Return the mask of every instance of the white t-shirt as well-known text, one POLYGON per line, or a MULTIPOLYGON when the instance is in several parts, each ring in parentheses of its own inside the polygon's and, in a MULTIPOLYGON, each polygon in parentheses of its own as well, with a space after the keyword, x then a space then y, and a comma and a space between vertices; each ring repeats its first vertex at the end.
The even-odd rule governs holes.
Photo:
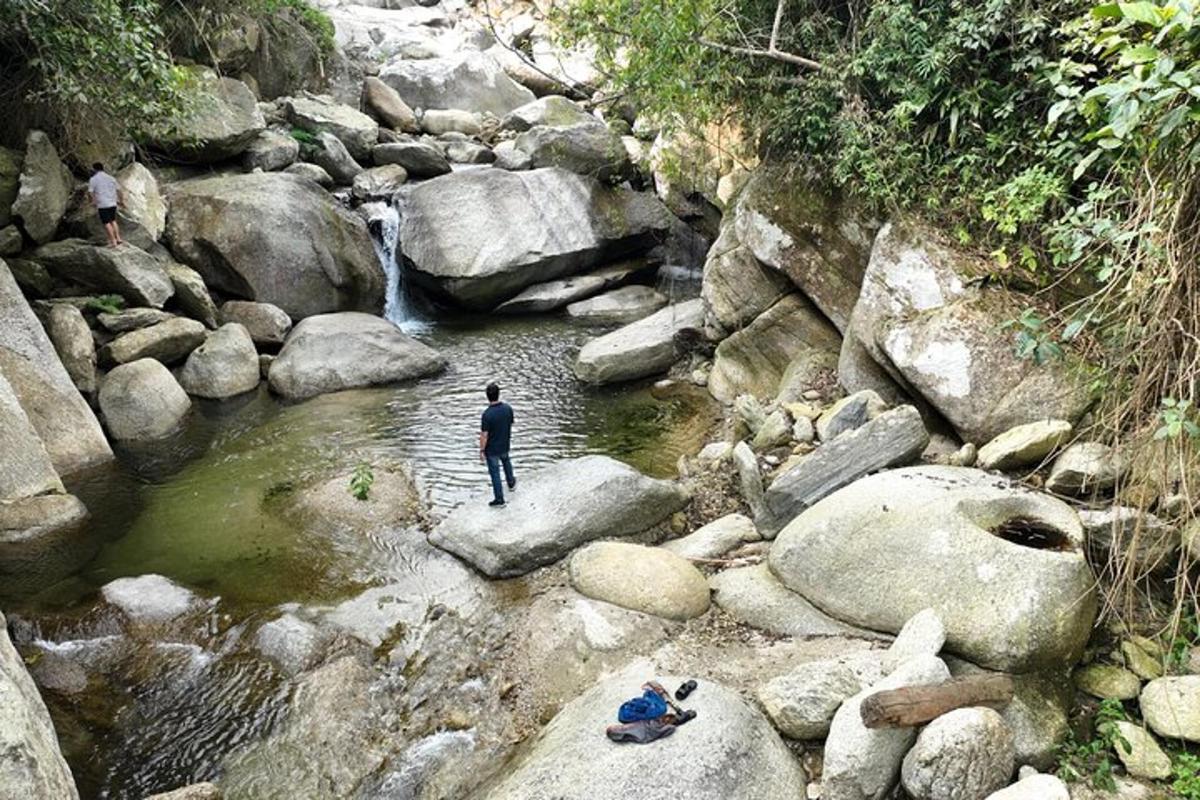
POLYGON ((104 209, 118 206, 118 198, 119 186, 116 180, 106 172, 101 171, 93 175, 89 180, 88 185, 97 209, 104 209))

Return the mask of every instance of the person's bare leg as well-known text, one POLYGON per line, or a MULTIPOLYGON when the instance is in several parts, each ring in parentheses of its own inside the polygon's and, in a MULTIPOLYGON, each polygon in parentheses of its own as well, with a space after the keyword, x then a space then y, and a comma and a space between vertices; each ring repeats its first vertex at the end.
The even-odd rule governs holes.
POLYGON ((112 224, 117 244, 120 245, 124 244, 121 234, 119 225, 119 221, 115 220, 112 224))
POLYGON ((108 241, 110 247, 117 247, 119 243, 119 239, 116 230, 116 222, 105 223, 105 229, 108 241))

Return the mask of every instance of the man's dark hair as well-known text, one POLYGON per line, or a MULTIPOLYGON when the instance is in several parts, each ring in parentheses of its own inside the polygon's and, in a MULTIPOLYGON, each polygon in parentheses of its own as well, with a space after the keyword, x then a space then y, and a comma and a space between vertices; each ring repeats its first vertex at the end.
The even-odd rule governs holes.
POLYGON ((104 171, 104 165, 100 162, 94 162, 92 168, 94 173, 98 173, 104 171))
POLYGON ((495 402, 499 399, 500 393, 500 389, 499 385, 493 382, 486 387, 486 395, 489 402, 495 402))

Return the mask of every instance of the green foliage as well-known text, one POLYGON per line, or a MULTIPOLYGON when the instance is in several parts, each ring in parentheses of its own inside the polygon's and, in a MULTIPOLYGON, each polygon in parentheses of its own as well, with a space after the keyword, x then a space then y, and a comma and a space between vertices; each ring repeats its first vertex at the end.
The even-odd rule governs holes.
POLYGON ((1174 670, 1181 671, 1186 666, 1191 647, 1200 645, 1200 619, 1192 612, 1184 615, 1180 622, 1179 631, 1172 639, 1168 655, 1168 666, 1174 670))
POLYGON ((1154 434, 1155 440, 1168 439, 1177 439, 1184 434, 1193 439, 1200 438, 1200 426, 1195 422, 1196 411, 1190 400, 1178 400, 1167 396, 1161 400, 1160 420, 1161 424, 1154 434))
POLYGON ((318 140, 313 134, 306 130, 293 127, 290 131, 290 136, 302 145, 308 145, 313 146, 317 144, 318 140))
POLYGON ((113 294, 106 294, 88 298, 85 304, 85 310, 101 313, 107 313, 114 314, 119 312, 125 308, 125 301, 122 296, 113 294))
POLYGON ((250 0, 257 3, 258 16, 269 16, 286 11, 293 13, 315 39, 322 53, 328 54, 333 52, 335 45, 335 31, 333 23, 326 14, 302 0, 250 0))
POLYGON ((1055 340, 1046 320, 1036 309, 1026 308, 1017 319, 1010 320, 1001 326, 1002 330, 1015 329, 1015 351, 1017 356, 1024 359, 1032 359, 1039 365, 1062 359, 1065 354, 1061 345, 1055 340))
POLYGON ((1183 800, 1200 800, 1200 756, 1185 752, 1178 752, 1172 756, 1172 780, 1171 789, 1183 800))
POLYGON ((373 471, 370 465, 364 463, 358 465, 353 472, 349 484, 349 490, 352 495, 360 501, 364 501, 368 500, 370 491, 375 479, 373 471))
POLYGON ((1115 722, 1128 720, 1128 716, 1119 700, 1108 699, 1101 702, 1094 718, 1094 736, 1086 742, 1080 742, 1073 732, 1059 750, 1058 778, 1070 783, 1086 781, 1095 788, 1110 791, 1115 791, 1114 768, 1116 764, 1115 747, 1119 745, 1129 750, 1129 742, 1121 736, 1115 722))

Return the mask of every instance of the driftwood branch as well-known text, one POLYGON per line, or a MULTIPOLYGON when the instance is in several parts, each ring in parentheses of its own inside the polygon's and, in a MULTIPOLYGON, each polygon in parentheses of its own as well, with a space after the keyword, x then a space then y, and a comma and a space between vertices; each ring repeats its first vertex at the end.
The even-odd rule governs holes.
POLYGON ((817 71, 823 68, 820 63, 814 60, 778 49, 778 42, 780 31, 788 0, 778 0, 774 19, 767 49, 725 44, 702 38, 697 40, 701 45, 724 52, 756 58, 768 58, 797 66, 808 70, 817 71))
POLYGON ((878 692, 864 699, 860 708, 861 718, 867 728, 915 727, 927 723, 948 712, 962 707, 979 706, 1002 708, 1012 700, 1014 689, 1012 678, 1002 674, 968 676, 932 686, 916 686, 878 692))

